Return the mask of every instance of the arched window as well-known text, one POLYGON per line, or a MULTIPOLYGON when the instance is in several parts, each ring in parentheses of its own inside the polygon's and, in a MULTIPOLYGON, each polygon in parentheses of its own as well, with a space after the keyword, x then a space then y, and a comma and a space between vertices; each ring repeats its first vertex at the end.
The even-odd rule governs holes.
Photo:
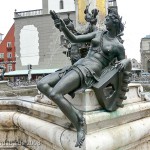
POLYGON ((64 4, 63 0, 60 0, 60 9, 64 9, 64 4))

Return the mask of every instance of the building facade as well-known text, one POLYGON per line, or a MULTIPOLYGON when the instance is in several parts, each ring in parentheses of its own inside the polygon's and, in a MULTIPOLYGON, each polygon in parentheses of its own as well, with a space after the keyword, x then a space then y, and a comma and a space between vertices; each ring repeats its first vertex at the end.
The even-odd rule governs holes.
POLYGON ((3 40, 1 41, 0 46, 0 66, 5 66, 6 68, 6 72, 13 71, 15 70, 16 59, 15 50, 15 44, 14 29, 14 23, 8 32, 3 40))
POLYGON ((141 40, 140 46, 141 60, 142 69, 147 72, 150 72, 150 35, 148 35, 143 38, 141 40))
POLYGON ((74 0, 54 0, 56 1, 48 0, 43 0, 42 3, 43 12, 44 14, 48 14, 50 10, 54 10, 58 13, 60 12, 64 12, 75 11, 75 4, 74 0))
MULTIPOLYGON (((78 17, 78 13, 80 13, 82 8, 82 15, 83 17, 85 7, 90 3, 90 1, 86 1, 86 2, 79 0, 56 0, 52 4, 52 0, 43 0, 42 3, 42 8, 43 9, 20 12, 16 12, 14 13, 15 25, 15 33, 16 57, 16 62, 17 62, 16 66, 16 70, 23 70, 27 69, 27 66, 31 64, 32 65, 32 69, 47 69, 60 68, 71 64, 70 61, 69 57, 62 53, 67 49, 62 46, 61 45, 61 40, 60 38, 62 34, 54 25, 54 23, 49 13, 50 10, 55 10, 62 19, 67 17, 68 12, 76 27, 77 23, 79 19, 78 17)), ((106 13, 106 6, 107 0, 94 0, 91 4, 92 7, 95 8, 102 6, 104 8, 100 8, 104 16, 106 13)), ((80 16, 81 18, 81 13, 80 16)))
POLYGON ((132 68, 136 69, 134 68, 138 69, 141 69, 141 63, 140 63, 135 59, 134 58, 131 60, 132 68))
MULTIPOLYGON (((38 10, 34 10, 22 12, 15 12, 14 18, 15 20, 15 35, 16 43, 15 41, 16 49, 16 55, 17 55, 16 59, 17 63, 16 68, 18 70, 26 70, 29 64, 30 64, 32 65, 32 69, 47 69, 60 68, 71 64, 69 58, 62 52, 66 50, 61 44, 60 37, 63 34, 54 26, 54 22, 51 17, 48 11, 55 7, 50 8, 50 2, 52 1, 44 0, 43 1, 43 9, 38 10)), ((64 12, 65 10, 65 5, 61 10, 64 10, 58 14, 62 18, 66 18, 68 13, 70 14, 70 18, 75 22, 75 11, 68 11, 64 12)), ((58 6, 60 5, 58 2, 58 6)))

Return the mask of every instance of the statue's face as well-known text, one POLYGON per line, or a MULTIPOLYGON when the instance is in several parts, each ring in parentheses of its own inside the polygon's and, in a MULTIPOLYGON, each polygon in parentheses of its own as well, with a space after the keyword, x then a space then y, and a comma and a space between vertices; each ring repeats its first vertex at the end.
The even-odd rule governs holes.
POLYGON ((114 23, 112 19, 108 14, 105 18, 105 22, 104 22, 106 26, 106 29, 109 30, 110 30, 115 27, 114 23))

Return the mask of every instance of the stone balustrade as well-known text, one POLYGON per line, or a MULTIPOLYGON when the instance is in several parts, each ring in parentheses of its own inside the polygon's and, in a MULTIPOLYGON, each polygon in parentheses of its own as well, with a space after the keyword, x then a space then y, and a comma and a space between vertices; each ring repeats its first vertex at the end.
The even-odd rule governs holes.
POLYGON ((34 16, 41 15, 43 14, 43 10, 42 9, 39 9, 35 10, 26 11, 16 12, 15 10, 14 15, 15 18, 26 17, 34 16))

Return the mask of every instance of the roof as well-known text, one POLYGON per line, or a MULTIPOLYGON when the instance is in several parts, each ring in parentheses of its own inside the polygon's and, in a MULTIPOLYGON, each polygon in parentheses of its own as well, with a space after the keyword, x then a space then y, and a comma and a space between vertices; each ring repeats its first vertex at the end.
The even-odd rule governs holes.
POLYGON ((146 36, 141 39, 150 39, 150 35, 146 35, 146 36))
MULTIPOLYGON (((15 71, 7 72, 6 71, 5 76, 11 76, 24 75, 28 75, 28 71, 30 70, 17 70, 15 71)), ((59 69, 42 69, 40 70, 31 70, 31 74, 47 74, 55 72, 55 71, 59 69)))

